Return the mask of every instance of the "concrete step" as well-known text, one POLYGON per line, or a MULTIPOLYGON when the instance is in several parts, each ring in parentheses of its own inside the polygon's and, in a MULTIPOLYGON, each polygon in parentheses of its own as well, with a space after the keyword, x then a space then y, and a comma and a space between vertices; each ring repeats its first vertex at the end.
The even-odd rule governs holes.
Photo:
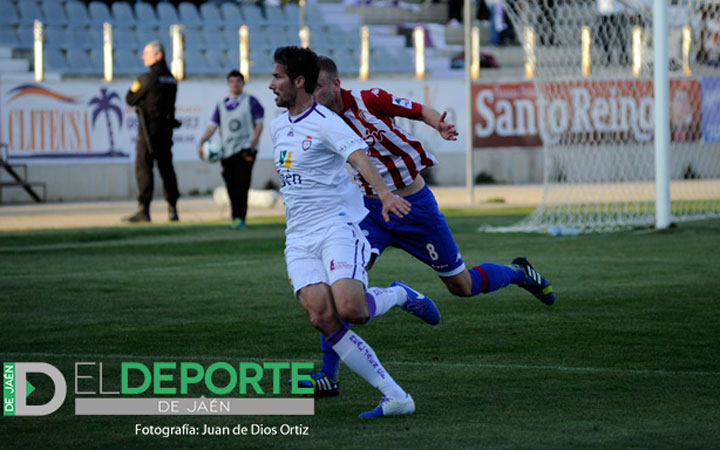
POLYGON ((7 59, 12 57, 12 48, 8 47, 4 47, 0 46, 0 59, 7 59))
POLYGON ((24 59, 15 59, 3 57, 0 56, 0 71, 4 72, 8 72, 23 73, 28 72, 29 68, 29 61, 24 59))

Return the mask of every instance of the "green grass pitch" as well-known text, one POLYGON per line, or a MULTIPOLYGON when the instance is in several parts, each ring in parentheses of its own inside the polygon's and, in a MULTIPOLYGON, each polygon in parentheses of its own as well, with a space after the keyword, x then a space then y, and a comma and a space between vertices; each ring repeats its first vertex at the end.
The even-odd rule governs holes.
POLYGON ((0 357, 4 361, 45 361, 60 368, 68 380, 68 397, 62 408, 48 417, 0 417, 0 445, 4 448, 373 448, 720 448, 720 220, 687 223, 663 232, 649 230, 565 237, 527 234, 482 234, 474 231, 481 224, 512 224, 519 216, 453 215, 448 218, 466 262, 472 265, 485 261, 508 263, 516 256, 525 255, 553 284, 558 301, 548 308, 515 285, 489 295, 465 299, 451 297, 431 270, 399 250, 388 250, 370 274, 371 285, 383 286, 401 277, 435 300, 442 312, 442 324, 432 327, 397 309, 355 330, 373 346, 388 371, 414 396, 418 410, 414 416, 363 421, 356 414, 376 406, 381 395, 343 366, 340 397, 316 400, 314 416, 263 417, 259 416, 74 416, 72 366, 77 361, 103 362, 110 372, 105 390, 114 390, 120 381, 111 371, 122 361, 286 361, 314 361, 319 368, 319 337, 290 291, 283 261, 283 224, 266 223, 235 233, 219 225, 159 226, 0 233, 0 357), (156 425, 302 424, 310 427, 310 436, 187 437, 135 436, 135 424, 156 425))

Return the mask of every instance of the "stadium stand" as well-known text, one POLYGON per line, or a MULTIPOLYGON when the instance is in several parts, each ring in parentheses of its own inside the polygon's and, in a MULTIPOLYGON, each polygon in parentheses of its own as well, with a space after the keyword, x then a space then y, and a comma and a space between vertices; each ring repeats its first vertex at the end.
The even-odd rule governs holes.
POLYGON ((219 26, 224 24, 224 22, 217 4, 215 3, 210 2, 204 3, 200 6, 200 14, 202 18, 204 25, 209 26, 219 26))
MULTIPOLYGON (((77 0, 0 0, 3 13, 0 19, 0 46, 9 49, 13 56, 23 58, 32 66, 33 22, 38 19, 44 24, 46 70, 59 72, 61 76, 102 76, 102 26, 106 21, 113 25, 115 74, 119 76, 135 74, 144 69, 138 55, 146 42, 160 39, 170 57, 171 49, 168 27, 172 24, 184 24, 187 59, 186 73, 191 76, 213 76, 218 69, 223 72, 238 65, 238 26, 248 25, 251 73, 268 72, 272 66, 272 53, 277 46, 299 43, 299 8, 294 2, 284 6, 266 5, 259 7, 255 3, 226 0, 203 2, 199 6, 189 1, 158 2, 155 7, 151 2, 126 0, 110 2, 95 0, 84 2, 77 0)), ((351 74, 358 70, 360 49, 359 16, 347 12, 343 3, 307 4, 306 23, 311 31, 311 47, 322 53, 338 59, 341 72, 351 74)), ((403 47, 411 44, 388 25, 372 25, 371 40, 371 71, 381 73, 413 71, 412 57, 403 47)))
POLYGON ((45 34, 46 47, 51 48, 55 48, 66 49, 73 42, 73 38, 70 34, 70 30, 66 28, 62 27, 53 26, 49 26, 44 30, 45 34))
POLYGON ((170 3, 159 3, 157 6, 158 19, 162 27, 163 26, 168 26, 172 24, 178 24, 182 23, 180 19, 174 6, 170 3))
POLYGON ((46 68, 50 71, 63 72, 67 72, 68 70, 65 57, 61 50, 53 48, 49 48, 44 51, 45 63, 46 68))
POLYGON ((157 28, 160 24, 154 8, 150 4, 143 2, 137 2, 134 7, 135 9, 135 16, 141 19, 144 28, 149 27, 157 28))
POLYGON ((85 50, 78 48, 71 48, 67 50, 66 56, 66 60, 68 68, 68 73, 72 74, 87 75, 97 73, 102 69, 102 65, 92 60, 89 55, 85 50))
POLYGON ((0 16, 0 26, 4 27, 10 25, 14 25, 19 23, 19 16, 15 4, 7 0, 0 0, 0 10, 4 12, 0 16))
POLYGON ((101 25, 105 22, 111 22, 112 20, 109 8, 106 4, 98 1, 91 1, 88 7, 88 11, 91 23, 95 25, 101 25))
POLYGON ((223 25, 229 25, 233 24, 238 25, 243 23, 244 19, 240 13, 238 6, 234 3, 229 2, 225 2, 221 4, 221 16, 223 19, 223 25))
POLYGON ((4 47, 8 47, 15 48, 20 46, 20 42, 14 29, 10 28, 6 28, 2 27, 4 28, 0 28, 0 46, 4 47))
POLYGON ((35 20, 39 20, 44 21, 46 19, 37 3, 33 1, 22 1, 17 5, 19 13, 19 24, 32 24, 35 20))
POLYGON ((118 2, 114 2, 111 7, 112 14, 113 18, 113 23, 120 26, 135 26, 137 23, 135 16, 130 6, 127 2, 122 1, 118 2))
MULTIPOLYGON (((66 25, 68 21, 65 11, 60 2, 53 0, 45 0, 40 4, 45 24, 50 25, 66 25)), ((24 3, 32 3, 30 2, 21 2, 24 3)))
POLYGON ((203 23, 197 9, 194 4, 187 2, 183 2, 179 4, 178 12, 179 10, 180 23, 182 23, 187 27, 201 27, 203 23))
POLYGON ((81 27, 89 26, 91 24, 91 20, 86 7, 84 4, 78 1, 69 1, 65 6, 66 11, 68 19, 68 23, 70 26, 81 27))

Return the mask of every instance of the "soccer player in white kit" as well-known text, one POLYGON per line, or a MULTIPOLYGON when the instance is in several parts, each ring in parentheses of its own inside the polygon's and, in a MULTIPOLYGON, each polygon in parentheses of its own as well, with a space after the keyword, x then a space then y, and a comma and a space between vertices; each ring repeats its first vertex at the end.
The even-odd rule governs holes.
POLYGON ((431 300, 401 281, 394 282, 387 288, 368 288, 365 267, 370 255, 370 246, 357 224, 367 215, 359 188, 353 184, 345 167, 347 161, 375 188, 382 203, 382 216, 388 221, 390 212, 400 218, 411 211, 409 202, 391 193, 366 154, 368 147, 334 112, 314 102, 313 96, 319 72, 318 56, 311 50, 295 47, 281 47, 275 50, 272 78, 269 88, 275 92, 277 105, 288 110, 272 121, 270 129, 274 147, 274 161, 279 175, 287 222, 285 255, 288 273, 293 291, 308 314, 312 325, 321 332, 344 363, 352 370, 382 392, 383 398, 377 408, 359 415, 365 417, 412 414, 415 408, 413 399, 393 379, 383 367, 373 349, 345 323, 367 323, 372 317, 385 313, 394 306, 399 306, 431 324, 438 324, 440 317, 437 308, 431 300))

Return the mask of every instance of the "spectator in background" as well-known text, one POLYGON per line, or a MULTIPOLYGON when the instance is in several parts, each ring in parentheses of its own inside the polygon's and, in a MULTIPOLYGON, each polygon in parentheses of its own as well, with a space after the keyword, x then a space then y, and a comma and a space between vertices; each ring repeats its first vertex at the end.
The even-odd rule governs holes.
POLYGON ((624 10, 623 4, 616 0, 596 0, 596 7, 598 14, 599 21, 596 34, 600 41, 600 46, 602 50, 599 61, 606 66, 612 65, 612 49, 618 46, 620 51, 619 60, 619 64, 623 66, 629 65, 628 40, 628 25, 624 10))
POLYGON ((163 182, 165 198, 169 206, 169 221, 179 221, 176 205, 179 195, 177 180, 172 161, 173 128, 177 128, 180 124, 175 118, 175 105, 177 90, 177 82, 167 67, 163 46, 159 41, 152 41, 144 47, 142 58, 145 66, 151 69, 135 80, 126 95, 127 104, 136 108, 138 116, 138 132, 136 146, 136 177, 139 190, 139 208, 136 213, 122 220, 129 222, 150 222, 149 206, 151 202, 154 188, 153 169, 153 161, 156 161, 163 182))
POLYGON ((202 145, 219 129, 220 139, 222 146, 222 155, 221 164, 223 169, 222 173, 227 189, 232 211, 232 223, 231 228, 236 229, 244 228, 247 210, 247 201, 251 178, 251 174, 257 152, 257 146, 263 127, 264 110, 256 98, 243 92, 244 82, 244 77, 238 70, 233 70, 226 76, 230 95, 219 101, 214 111, 209 124, 199 142, 197 150, 201 160, 203 156, 202 145))

